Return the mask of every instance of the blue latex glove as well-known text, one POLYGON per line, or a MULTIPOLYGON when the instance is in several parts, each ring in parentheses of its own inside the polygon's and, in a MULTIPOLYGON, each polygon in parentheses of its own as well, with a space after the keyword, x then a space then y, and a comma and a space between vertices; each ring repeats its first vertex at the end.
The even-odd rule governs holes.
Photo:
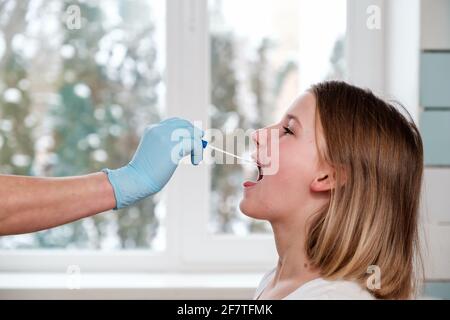
POLYGON ((139 145, 130 163, 123 167, 115 170, 103 169, 102 171, 107 173, 110 182, 113 187, 116 200, 116 209, 127 207, 148 196, 158 192, 163 188, 172 176, 182 158, 190 154, 192 164, 197 165, 203 160, 203 143, 201 139, 205 133, 202 130, 195 127, 188 121, 180 118, 171 118, 157 124, 151 125, 146 128, 139 145))

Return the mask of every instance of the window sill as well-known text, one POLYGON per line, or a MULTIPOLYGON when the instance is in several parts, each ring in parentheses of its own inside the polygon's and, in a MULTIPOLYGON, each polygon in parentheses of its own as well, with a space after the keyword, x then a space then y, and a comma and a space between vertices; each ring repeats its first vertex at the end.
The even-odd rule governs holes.
MULTIPOLYGON (((221 299, 241 299, 245 300, 252 299, 254 292, 264 273, 205 273, 201 274, 195 273, 83 273, 79 279, 80 289, 68 289, 70 275, 60 273, 0 273, 0 300, 17 299, 125 299, 206 299, 210 300, 221 299)), ((425 291, 421 299, 448 299, 450 295, 450 282, 426 282, 425 291)))
POLYGON ((0 299, 252 299, 255 290, 263 274, 259 273, 155 273, 84 273, 78 276, 62 273, 0 273, 0 299), (77 286, 81 289, 69 289, 77 286))

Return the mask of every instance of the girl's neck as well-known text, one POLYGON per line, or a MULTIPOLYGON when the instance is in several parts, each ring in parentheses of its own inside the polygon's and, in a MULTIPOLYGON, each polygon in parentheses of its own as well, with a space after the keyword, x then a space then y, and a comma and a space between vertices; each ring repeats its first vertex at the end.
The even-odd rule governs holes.
POLYGON ((274 232, 277 251, 278 251, 279 259, 274 280, 274 282, 294 281, 299 283, 299 285, 314 279, 320 277, 319 271, 312 267, 305 253, 305 233, 304 226, 290 222, 286 223, 279 222, 271 224, 274 232))

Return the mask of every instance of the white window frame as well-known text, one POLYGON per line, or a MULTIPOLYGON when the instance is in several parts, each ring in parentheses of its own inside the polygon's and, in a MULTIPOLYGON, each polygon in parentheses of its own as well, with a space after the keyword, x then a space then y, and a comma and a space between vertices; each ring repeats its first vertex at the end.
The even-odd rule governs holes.
MULTIPOLYGON (((274 266, 277 261, 273 235, 252 235, 243 237, 232 235, 217 235, 208 233, 206 226, 209 220, 210 204, 210 167, 203 165, 196 167, 188 165, 181 165, 166 188, 167 215, 165 219, 167 233, 166 252, 152 252, 148 250, 128 250, 107 252, 86 250, 71 251, 65 250, 0 250, 0 272, 40 272, 65 272, 68 266, 77 265, 85 272, 162 272, 219 271, 223 272, 242 271, 262 272, 274 266)), ((208 113, 210 90, 208 10, 208 0, 167 0, 166 17, 166 59, 167 115, 184 117, 192 121, 202 121, 205 129, 209 122, 208 113)), ((384 42, 381 33, 367 34, 363 27, 357 25, 362 21, 356 16, 365 15, 367 5, 375 3, 383 4, 383 0, 374 1, 360 0, 348 0, 348 18, 347 34, 349 51, 352 55, 349 60, 350 80, 354 78, 355 82, 382 89, 384 78, 383 72, 373 73, 373 61, 384 71, 384 42), (359 45, 362 40, 365 46, 359 45)))

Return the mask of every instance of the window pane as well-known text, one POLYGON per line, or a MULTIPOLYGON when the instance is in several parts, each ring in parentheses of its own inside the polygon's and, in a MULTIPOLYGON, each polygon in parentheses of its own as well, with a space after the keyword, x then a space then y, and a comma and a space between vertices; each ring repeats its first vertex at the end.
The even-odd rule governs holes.
MULTIPOLYGON (((282 1, 268 0, 209 0, 211 56, 211 106, 210 110, 211 126, 228 133, 238 129, 257 129, 279 120, 294 99, 313 83, 327 79, 345 79, 345 56, 346 0, 286 0, 282 1)), ((229 165, 217 164, 212 167, 210 230, 214 233, 228 233, 240 235, 269 231, 268 224, 249 219, 239 211, 239 204, 242 194, 243 168, 239 165, 229 165)))
MULTIPOLYGON (((105 167, 117 168, 126 164, 131 159, 145 125, 160 120, 163 112, 165 86, 163 80, 165 42, 165 0, 146 0, 68 1, 54 0, 32 1, 9 0, 0 2, 0 141, 0 173, 5 174, 52 176, 79 175, 98 171, 105 167)), ((32 234, 0 238, 0 248, 56 248, 101 249, 149 248, 157 250, 164 248, 164 232, 162 220, 165 212, 164 203, 154 196, 130 208, 99 215, 50 230, 32 234)))

